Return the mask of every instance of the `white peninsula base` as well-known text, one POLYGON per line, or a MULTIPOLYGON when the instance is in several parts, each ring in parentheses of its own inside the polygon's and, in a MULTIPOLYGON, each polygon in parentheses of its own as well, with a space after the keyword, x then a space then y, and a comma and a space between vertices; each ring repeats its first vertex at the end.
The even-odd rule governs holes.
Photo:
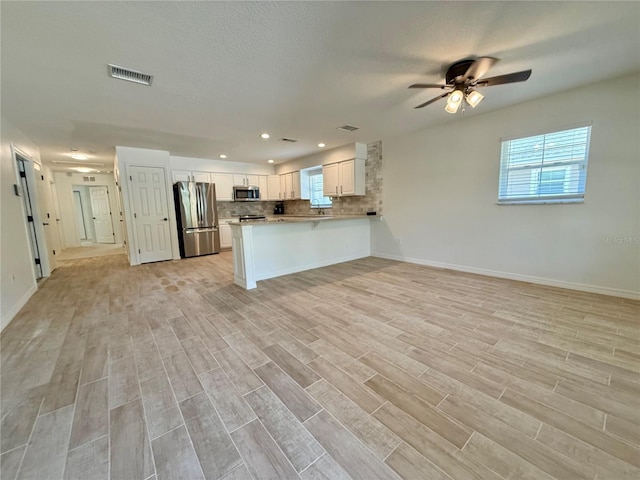
POLYGON ((280 221, 241 223, 231 223, 234 270, 234 283, 246 289, 255 289, 257 281, 370 256, 370 216, 344 218, 334 217, 316 219, 312 218, 292 221, 280 221))

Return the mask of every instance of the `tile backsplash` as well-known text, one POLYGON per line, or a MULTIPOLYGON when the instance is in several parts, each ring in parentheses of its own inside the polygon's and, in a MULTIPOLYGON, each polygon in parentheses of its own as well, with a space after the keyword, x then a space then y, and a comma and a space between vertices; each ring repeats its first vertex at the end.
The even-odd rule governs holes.
MULTIPOLYGON (((367 159, 365 165, 365 180, 366 188, 364 196, 333 198, 333 205, 330 209, 326 209, 327 214, 340 215, 355 215, 375 211, 378 215, 382 215, 382 188, 383 184, 382 141, 367 144, 367 159)), ((275 207, 276 201, 268 201, 264 202, 217 202, 219 218, 233 218, 234 216, 251 214, 256 215, 272 215, 275 207)), ((317 210, 311 209, 309 200, 284 200, 285 214, 315 214, 317 210)))

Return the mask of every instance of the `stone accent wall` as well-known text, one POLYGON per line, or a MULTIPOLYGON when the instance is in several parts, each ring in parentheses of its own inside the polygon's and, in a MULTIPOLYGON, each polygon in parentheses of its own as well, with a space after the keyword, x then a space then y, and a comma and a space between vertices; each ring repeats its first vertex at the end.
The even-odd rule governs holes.
MULTIPOLYGON (((382 215, 382 188, 383 184, 382 141, 367 144, 367 157, 365 165, 365 196, 344 197, 334 198, 332 208, 326 210, 326 214, 341 215, 348 215, 365 214, 369 212, 375 211, 378 215, 382 215)), ((284 201, 285 214, 316 214, 317 209, 311 209, 309 200, 296 200, 294 201, 284 201)))

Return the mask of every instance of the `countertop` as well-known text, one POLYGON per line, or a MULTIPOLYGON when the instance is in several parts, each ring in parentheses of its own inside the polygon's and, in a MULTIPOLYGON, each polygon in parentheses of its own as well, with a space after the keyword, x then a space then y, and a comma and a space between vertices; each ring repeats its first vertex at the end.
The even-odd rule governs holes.
POLYGON ((266 220, 262 221, 246 221, 240 222, 238 221, 228 222, 229 225, 268 225, 280 223, 320 222, 340 220, 365 219, 379 219, 380 215, 319 215, 315 214, 309 215, 288 215, 271 215, 266 217, 266 220))

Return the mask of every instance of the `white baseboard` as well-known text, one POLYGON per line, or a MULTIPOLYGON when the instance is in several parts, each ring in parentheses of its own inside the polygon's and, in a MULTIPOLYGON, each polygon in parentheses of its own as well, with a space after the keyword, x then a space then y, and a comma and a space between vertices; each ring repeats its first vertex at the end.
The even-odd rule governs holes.
POLYGON ((289 268, 281 269, 280 270, 267 272, 260 275, 256 275, 256 281, 279 277, 285 275, 296 273, 303 271, 324 267, 368 257, 371 255, 370 252, 361 252, 363 253, 318 262, 314 262, 289 268))
POLYGON ((640 292, 636 292, 629 290, 616 289, 607 287, 584 284, 544 278, 532 276, 499 271, 431 261, 398 255, 392 255, 372 252, 371 256, 387 259, 452 270, 483 275, 514 280, 543 285, 563 288, 580 291, 605 295, 633 299, 637 300, 640 299, 640 292))
POLYGON ((0 331, 4 330, 4 329, 13 319, 24 306, 31 297, 37 290, 37 284, 34 284, 2 318, 0 321, 0 331))

